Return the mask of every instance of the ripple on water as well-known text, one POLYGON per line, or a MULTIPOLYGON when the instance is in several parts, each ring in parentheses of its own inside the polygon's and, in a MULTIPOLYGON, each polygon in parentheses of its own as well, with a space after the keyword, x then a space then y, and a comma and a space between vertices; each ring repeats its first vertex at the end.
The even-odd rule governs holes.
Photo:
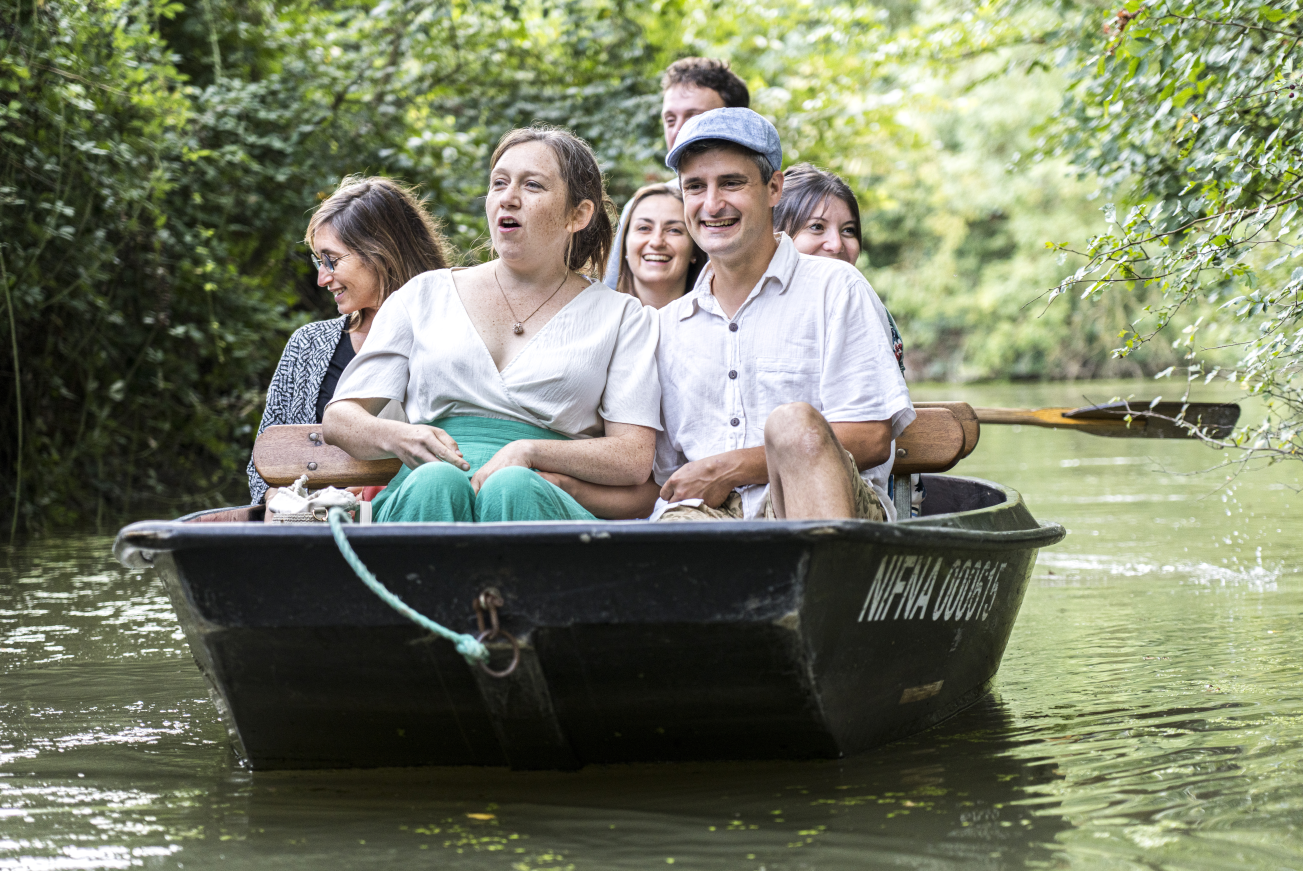
POLYGON ((54 554, 27 558, 24 550, 0 572, 0 674, 15 669, 78 661, 149 659, 160 656, 189 658, 181 631, 159 580, 117 568, 108 550, 110 539, 82 539, 82 549, 55 548, 54 554))
POLYGON ((1166 576, 1177 583, 1239 588, 1255 592, 1274 592, 1281 577, 1289 571, 1283 563, 1264 565, 1259 552, 1256 564, 1215 565, 1205 561, 1177 560, 1165 564, 1101 554, 1066 554, 1047 551, 1038 558, 1034 582, 1043 586, 1068 586, 1081 583, 1108 584, 1113 577, 1129 578, 1156 575, 1166 576))
MULTIPOLYGON (((180 845, 127 848, 117 847, 85 847, 67 846, 60 848, 56 856, 28 856, 16 859, 0 858, 0 869, 20 869, 24 871, 66 871, 70 869, 124 869, 144 866, 146 859, 171 856, 182 849, 180 845)), ((0 841, 0 850, 4 850, 8 844, 13 844, 15 849, 28 850, 39 850, 44 845, 15 842, 0 841)))

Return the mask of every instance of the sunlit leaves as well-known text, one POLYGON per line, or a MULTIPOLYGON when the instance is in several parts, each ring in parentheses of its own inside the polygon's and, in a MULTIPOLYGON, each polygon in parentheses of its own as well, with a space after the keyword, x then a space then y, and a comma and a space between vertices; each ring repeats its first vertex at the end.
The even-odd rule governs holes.
POLYGON ((537 120, 566 124, 591 139, 617 188, 631 192, 657 146, 655 60, 639 23, 608 0, 528 0, 504 16, 500 6, 466 0, 316 4, 306 0, 176 3, 153 1, 0 3, 7 50, 0 58, 0 279, 14 307, 0 305, 0 469, 0 513, 6 528, 15 508, 20 422, 22 429, 21 526, 110 520, 142 507, 142 495, 169 511, 243 496, 243 470, 268 379, 291 328, 334 311, 315 285, 300 242, 309 211, 349 172, 386 173, 418 185, 459 249, 472 253, 484 237, 483 194, 487 155, 502 131, 537 120))
MULTIPOLYGON (((1120 187, 1133 206, 1114 232, 1097 235, 1076 251, 1085 263, 1059 285, 1063 289, 1085 283, 1085 296, 1104 297, 1138 281, 1159 289, 1163 300, 1140 331, 1129 331, 1116 353, 1126 355, 1153 338, 1184 311, 1231 297, 1211 310, 1212 322, 1243 356, 1231 379, 1271 400, 1269 417, 1251 443, 1269 443, 1272 457, 1299 456, 1298 430, 1303 414, 1303 386, 1298 382, 1303 316, 1303 270, 1289 265, 1303 245, 1297 218, 1303 195, 1303 157, 1299 145, 1303 124, 1297 95, 1303 14, 1297 1, 1266 3, 1243 0, 1162 0, 1144 5, 1130 3, 1100 31, 1090 25, 1099 13, 1093 6, 1082 9, 1077 37, 1064 39, 1067 63, 1076 70, 1077 85, 1069 94, 1054 130, 1058 146, 1079 165, 1120 187)), ((1204 356, 1215 350, 1196 340, 1197 323, 1172 343, 1185 354, 1191 377, 1205 372, 1204 356)), ((1247 428, 1236 435, 1237 444, 1250 445, 1247 428)))

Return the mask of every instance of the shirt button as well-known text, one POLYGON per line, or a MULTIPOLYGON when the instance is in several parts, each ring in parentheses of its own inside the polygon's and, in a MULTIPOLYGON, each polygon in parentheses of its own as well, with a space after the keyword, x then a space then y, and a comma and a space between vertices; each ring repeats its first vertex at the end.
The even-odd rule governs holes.
POLYGON ((736 332, 739 328, 737 323, 729 323, 729 330, 732 332, 736 332))
POLYGON ((737 374, 736 370, 730 370, 727 376, 731 379, 737 379, 737 374))
POLYGON ((732 418, 730 422, 731 426, 735 427, 739 426, 740 422, 739 418, 732 418))

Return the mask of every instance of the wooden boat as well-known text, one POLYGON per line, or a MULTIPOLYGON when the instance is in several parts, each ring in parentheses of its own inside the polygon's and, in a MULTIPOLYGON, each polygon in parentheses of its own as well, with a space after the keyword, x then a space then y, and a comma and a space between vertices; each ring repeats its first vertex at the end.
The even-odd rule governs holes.
MULTIPOLYGON (((501 593, 501 625, 519 643, 519 665, 504 679, 465 662, 451 644, 417 627, 374 596, 345 564, 326 524, 254 523, 261 508, 219 509, 169 521, 136 522, 119 532, 114 552, 125 565, 159 571, 238 754, 254 769, 458 765, 567 769, 591 763, 766 758, 826 758, 852 754, 931 726, 982 697, 997 670, 1040 548, 1060 541, 1062 527, 1038 524, 1015 491, 995 483, 928 473, 922 516, 896 523, 852 521, 730 521, 690 524, 623 522, 496 524, 397 524, 348 527, 348 541, 381 582, 417 611, 457 631, 475 631, 475 603, 488 587, 501 593)), ((496 670, 512 656, 511 644, 493 643, 496 670)))

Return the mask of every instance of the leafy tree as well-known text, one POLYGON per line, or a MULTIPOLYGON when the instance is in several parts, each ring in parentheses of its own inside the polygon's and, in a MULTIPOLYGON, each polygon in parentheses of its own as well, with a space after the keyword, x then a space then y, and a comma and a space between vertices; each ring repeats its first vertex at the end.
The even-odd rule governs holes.
POLYGON ((1182 353, 1181 368, 1190 382, 1225 377, 1266 400, 1268 416, 1239 430, 1233 442, 1254 457, 1298 458, 1303 447, 1303 388, 1298 379, 1303 350, 1303 266, 1296 265, 1303 250, 1303 129, 1298 92, 1303 13, 1297 0, 1157 0, 1144 6, 1133 2, 1104 16, 1088 6, 1075 32, 1064 31, 1065 62, 1075 68, 1075 84, 1051 129, 1056 145, 1078 165, 1121 188, 1121 207, 1108 206, 1105 216, 1110 229, 1079 247, 1064 243, 1056 247, 1085 261, 1050 293, 1051 299, 1069 294, 1100 301, 1149 287, 1160 294, 1143 319, 1126 326, 1115 354, 1122 358, 1180 327, 1171 344, 1182 353), (1208 358, 1228 348, 1236 353, 1228 373, 1208 358))
POLYGON ((0 356, 0 512, 10 533, 167 508, 176 511, 243 496, 242 476, 267 379, 291 329, 332 311, 315 287, 299 240, 309 209, 348 172, 388 173, 418 184, 460 248, 472 252, 486 234, 479 206, 491 145, 506 128, 536 120, 595 119, 584 127, 624 188, 656 137, 651 57, 639 27, 616 2, 572 0, 501 6, 453 0, 339 4, 210 0, 187 6, 162 0, 48 0, 35 4, 0 0, 0 299, 5 353, 0 356))
POLYGON ((1030 302, 1039 288, 1056 283, 1060 271, 1044 247, 1046 239, 1085 236, 1097 218, 1096 183, 1076 179, 1066 160, 1049 154, 1031 159, 1042 147, 1034 130, 1061 103, 1065 75, 1046 61, 1047 42, 1060 39, 1068 20, 1049 2, 982 4, 951 0, 870 5, 844 0, 744 0, 730 4, 684 0, 656 26, 655 41, 729 59, 753 89, 755 107, 776 121, 789 161, 809 160, 846 177, 861 203, 867 243, 859 265, 898 319, 905 341, 910 380, 1042 379, 1132 376, 1159 371, 1178 359, 1170 348, 1145 349, 1126 359, 1109 359, 1116 332, 1107 325, 1128 322, 1145 303, 1132 297, 1115 300, 1105 319, 1089 302, 1069 299, 1046 312, 1030 302))
POLYGON ((487 237, 481 200, 491 147, 505 130, 537 121, 567 126, 593 142, 617 204, 647 180, 664 177, 657 80, 665 64, 688 53, 728 57, 782 134, 789 161, 809 160, 843 174, 861 198, 869 238, 861 265, 901 320, 913 378, 1080 377, 1153 372, 1182 363, 1201 376, 1236 350, 1199 348, 1250 340, 1233 375, 1289 412, 1244 445, 1289 443, 1301 403, 1292 385, 1299 271, 1268 248, 1298 244, 1296 114, 1291 98, 1296 5, 1220 1, 1128 7, 1123 17, 1081 0, 883 0, 875 6, 847 0, 522 0, 493 4, 472 0, 211 0, 187 5, 166 0, 0 0, 0 521, 12 533, 244 498, 242 473, 270 373, 291 329, 334 311, 316 287, 300 239, 308 212, 348 172, 386 173, 416 184, 466 260, 481 256, 487 237), (1086 261, 1044 313, 1027 299, 1060 277, 1044 239, 1085 238, 1098 218, 1096 191, 1128 190, 1116 227, 1081 250, 1086 261), (1185 326, 1178 348, 1149 340, 1156 330, 1185 326), (1049 127, 1035 131, 1067 87, 1070 100, 1049 127), (1116 323, 1131 325, 1118 355, 1109 361, 1116 323))

